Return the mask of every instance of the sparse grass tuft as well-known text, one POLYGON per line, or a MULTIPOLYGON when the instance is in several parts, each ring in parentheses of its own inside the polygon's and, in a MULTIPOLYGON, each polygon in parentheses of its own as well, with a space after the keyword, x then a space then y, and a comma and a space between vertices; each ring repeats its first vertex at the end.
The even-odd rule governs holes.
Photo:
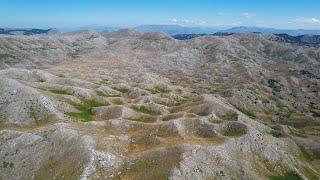
POLYGON ((66 90, 60 89, 49 89, 50 92, 57 94, 68 95, 72 95, 72 93, 70 93, 66 90))
POLYGON ((247 127, 243 124, 235 122, 231 122, 233 123, 228 123, 224 128, 222 132, 223 135, 226 136, 240 136, 246 134, 247 130, 247 127))
POLYGON ((271 180, 302 180, 302 179, 297 173, 293 172, 287 172, 282 175, 278 176, 273 176, 275 175, 268 176, 268 179, 271 180))
POLYGON ((272 95, 270 95, 269 98, 269 100, 276 102, 278 101, 278 98, 276 96, 272 95))
POLYGON ((235 106, 239 111, 253 119, 256 117, 254 113, 244 108, 239 106, 235 106))
POLYGON ((306 134, 305 130, 301 129, 299 129, 292 127, 288 126, 290 127, 288 127, 291 135, 300 137, 305 138, 307 137, 306 134))
POLYGON ((159 112, 152 110, 144 106, 138 106, 134 105, 130 107, 134 110, 134 111, 146 114, 155 115, 159 115, 159 112))
POLYGON ((101 81, 100 79, 100 84, 104 84, 107 85, 108 84, 108 80, 106 79, 102 79, 101 81))
POLYGON ((108 97, 107 96, 104 92, 103 92, 98 90, 96 91, 98 96, 108 97))
POLYGON ((224 115, 220 115, 219 118, 223 120, 230 121, 236 121, 238 118, 238 114, 233 112, 230 112, 224 115))
POLYGON ((80 119, 85 122, 88 122, 92 120, 91 116, 91 112, 90 114, 86 112, 77 113, 73 112, 70 112, 66 114, 76 119, 80 119))
POLYGON ((112 100, 112 103, 116 105, 123 105, 124 104, 122 100, 120 98, 116 98, 112 100))
POLYGON ((170 92, 170 90, 164 87, 156 86, 158 87, 155 87, 151 89, 146 89, 149 91, 153 94, 162 93, 166 93, 170 92))
POLYGON ((66 114, 74 118, 83 120, 85 122, 91 121, 92 119, 92 108, 95 107, 103 106, 104 105, 100 103, 93 100, 87 100, 83 101, 83 104, 76 104, 75 107, 76 108, 80 111, 80 113, 70 112, 66 114))
POLYGON ((180 160, 180 156, 179 152, 169 152, 165 154, 161 157, 162 158, 152 156, 144 157, 141 159, 137 160, 129 166, 125 167, 120 176, 119 179, 134 179, 145 180, 149 179, 160 180, 167 180, 171 169, 179 164, 180 160))
POLYGON ((66 76, 63 74, 59 74, 56 76, 63 78, 66 76))
POLYGON ((299 145, 298 145, 301 151, 301 153, 300 158, 305 161, 308 162, 312 162, 312 157, 307 151, 304 147, 305 146, 299 145))
POLYGON ((129 92, 129 89, 125 88, 115 87, 113 87, 113 89, 122 93, 126 93, 129 92))
POLYGON ((292 115, 293 112, 287 107, 283 106, 285 107, 280 107, 279 112, 280 116, 288 118, 292 115))

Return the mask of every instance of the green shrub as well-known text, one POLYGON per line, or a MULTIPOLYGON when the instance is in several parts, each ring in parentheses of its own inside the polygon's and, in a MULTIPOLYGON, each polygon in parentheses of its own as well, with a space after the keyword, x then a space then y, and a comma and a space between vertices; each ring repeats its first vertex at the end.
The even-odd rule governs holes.
POLYGON ((60 89, 49 89, 50 92, 57 94, 70 95, 72 95, 72 93, 70 93, 66 90, 60 89))
POLYGON ((271 130, 270 133, 272 136, 278 138, 282 136, 282 135, 281 131, 277 130, 271 130))
POLYGON ((0 60, 3 59, 12 58, 15 57, 7 53, 0 53, 0 60))
POLYGON ((280 107, 279 112, 280 116, 282 116, 288 118, 292 115, 293 112, 287 107, 280 107))
POLYGON ((46 82, 46 80, 41 78, 41 79, 38 80, 38 82, 46 82))
POLYGON ((15 165, 11 162, 9 162, 3 161, 2 166, 4 168, 13 168, 14 166, 15 165))

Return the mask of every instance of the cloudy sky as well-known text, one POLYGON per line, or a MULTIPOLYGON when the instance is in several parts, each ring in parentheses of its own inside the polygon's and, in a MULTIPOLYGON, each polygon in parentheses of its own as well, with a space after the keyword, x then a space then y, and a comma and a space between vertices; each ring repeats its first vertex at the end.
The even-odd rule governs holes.
POLYGON ((57 27, 82 26, 95 24, 109 26, 132 26, 142 24, 177 24, 187 26, 256 26, 282 28, 291 28, 320 29, 320 0, 0 0, 0 27, 57 27))

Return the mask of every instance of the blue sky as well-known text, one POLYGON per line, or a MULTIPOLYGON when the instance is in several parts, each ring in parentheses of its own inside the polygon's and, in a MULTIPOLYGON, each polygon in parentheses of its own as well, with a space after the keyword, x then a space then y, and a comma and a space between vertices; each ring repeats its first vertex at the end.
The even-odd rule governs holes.
POLYGON ((0 27, 68 27, 83 26, 95 24, 109 26, 132 26, 142 24, 177 24, 187 26, 257 26, 283 28, 293 28, 320 29, 320 0, 0 0, 0 27))

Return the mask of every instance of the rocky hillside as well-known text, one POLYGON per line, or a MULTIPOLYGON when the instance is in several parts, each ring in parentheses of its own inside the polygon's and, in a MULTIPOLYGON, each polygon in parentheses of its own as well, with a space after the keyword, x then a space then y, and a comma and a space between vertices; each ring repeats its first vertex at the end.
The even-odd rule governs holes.
POLYGON ((307 45, 276 40, 278 36, 255 34, 235 34, 228 36, 203 36, 181 41, 159 33, 141 33, 127 29, 114 32, 104 32, 100 34, 84 31, 52 36, 0 36, 0 119, 0 179, 286 179, 320 179, 320 49, 319 45, 307 45))

